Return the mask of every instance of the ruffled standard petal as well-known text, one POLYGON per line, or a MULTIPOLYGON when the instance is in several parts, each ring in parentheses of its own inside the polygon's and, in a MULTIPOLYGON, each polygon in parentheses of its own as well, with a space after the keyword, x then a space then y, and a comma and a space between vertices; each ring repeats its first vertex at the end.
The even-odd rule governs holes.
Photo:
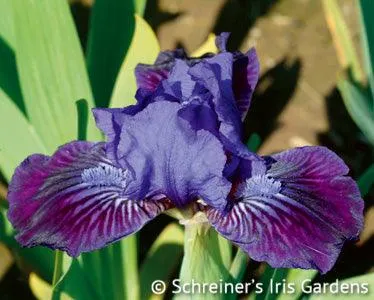
MULTIPOLYGON (((233 73, 232 84, 237 106, 241 114, 242 120, 244 119, 247 113, 250 106, 253 93, 258 81, 260 68, 258 59, 257 54, 254 48, 252 48, 245 54, 238 52, 234 52, 233 73)), ((220 52, 227 52, 226 48, 230 33, 222 32, 216 39, 216 45, 220 52)))
POLYGON ((135 75, 138 89, 148 92, 152 92, 156 90, 161 81, 167 78, 170 71, 173 67, 176 59, 187 59, 187 56, 183 49, 177 49, 172 51, 166 51, 160 52, 154 64, 153 65, 143 64, 138 64, 135 69, 135 75))
POLYGON ((187 122, 177 115, 182 105, 163 101, 150 104, 142 111, 136 115, 127 117, 120 136, 120 140, 116 156, 123 167, 132 170, 136 175, 146 169, 150 177, 151 189, 167 196, 176 206, 181 207, 200 197, 214 207, 224 207, 225 199, 231 187, 230 183, 223 177, 222 173, 226 162, 226 158, 221 144, 217 138, 206 130, 193 131, 187 122))
POLYGON ((106 157, 103 143, 92 143, 75 141, 60 147, 53 156, 35 155, 30 156, 17 168, 9 186, 9 208, 8 217, 14 227, 18 231, 17 240, 24 246, 30 247, 38 245, 44 245, 54 249, 66 250, 72 256, 77 256, 81 253, 97 249, 134 232, 140 229, 143 225, 163 211, 171 206, 170 202, 166 199, 154 200, 137 200, 140 195, 141 188, 132 186, 132 176, 129 171, 115 165, 106 157))
POLYGON ((254 91, 258 81, 259 77, 260 68, 258 58, 254 47, 245 54, 239 52, 235 53, 234 57, 233 76, 233 89, 236 101, 236 104, 241 114, 242 121, 244 119, 249 109, 254 91))
POLYGON ((219 131, 221 135, 221 140, 224 144, 225 148, 233 154, 243 158, 251 158, 251 153, 241 141, 242 131, 242 125, 240 115, 233 92, 232 80, 233 66, 233 54, 226 52, 204 60, 190 68, 189 73, 195 81, 205 88, 211 93, 215 111, 220 122, 220 126, 219 131))
POLYGON ((345 241, 357 238, 363 226, 363 202, 356 184, 353 179, 347 176, 348 169, 342 160, 325 147, 304 147, 282 152, 266 159, 268 171, 263 168, 258 168, 244 181, 238 185, 231 208, 225 213, 215 209, 208 209, 207 214, 212 225, 223 235, 237 244, 254 259, 260 261, 266 261, 273 267, 316 269, 323 273, 329 271, 333 266, 343 246, 345 241))

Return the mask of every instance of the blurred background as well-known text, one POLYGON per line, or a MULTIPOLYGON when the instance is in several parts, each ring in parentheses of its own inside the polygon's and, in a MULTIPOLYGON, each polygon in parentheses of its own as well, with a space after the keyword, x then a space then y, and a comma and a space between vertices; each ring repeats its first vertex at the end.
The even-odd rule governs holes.
MULTIPOLYGON (((261 143, 259 150, 260 154, 267 154, 293 147, 308 145, 324 145, 338 153, 350 167, 352 176, 357 180, 373 162, 373 147, 353 120, 345 105, 337 86, 337 79, 346 66, 339 55, 339 46, 334 42, 331 28, 326 21, 326 12, 321 1, 315 0, 149 0, 145 9, 144 17, 157 34, 162 50, 184 47, 190 54, 200 47, 211 32, 218 33, 225 31, 232 32, 228 46, 230 50, 238 49, 245 53, 250 47, 255 47, 259 56, 261 69, 261 77, 255 93, 251 110, 245 122, 245 131, 247 139, 254 132, 259 135, 261 143)), ((368 273, 374 270, 374 194, 372 188, 366 195, 365 228, 358 243, 347 245, 333 270, 317 280, 332 281, 338 278, 346 278, 368 273)), ((17 258, 5 245, 0 243, 0 299, 33 299, 24 270, 16 263, 17 258)), ((347 27, 354 48, 362 66, 364 58, 361 45, 359 13, 356 0, 338 0, 339 7, 347 27)), ((70 7, 83 49, 87 48, 87 40, 92 0, 70 0, 70 7)), ((147 226, 140 234, 140 261, 155 238, 156 228, 147 226)), ((265 265, 251 262, 246 275, 257 277, 264 271, 265 265)), ((170 222, 170 218, 164 216, 158 221, 160 229, 170 222)), ((4 180, 0 187, 0 196, 6 198, 6 185, 4 180)))

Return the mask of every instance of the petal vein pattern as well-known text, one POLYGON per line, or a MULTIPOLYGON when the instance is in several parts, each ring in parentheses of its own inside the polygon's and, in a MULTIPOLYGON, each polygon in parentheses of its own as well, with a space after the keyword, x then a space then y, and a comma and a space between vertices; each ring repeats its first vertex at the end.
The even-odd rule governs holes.
POLYGON ((314 268, 324 273, 331 269, 337 258, 345 241, 357 238, 363 226, 363 202, 356 184, 353 179, 347 176, 348 168, 338 156, 326 148, 322 147, 304 147, 285 151, 264 159, 265 168, 252 168, 264 171, 254 172, 244 181, 237 185, 237 189, 230 203, 231 208, 225 214, 216 209, 208 208, 207 215, 210 222, 220 233, 237 244, 254 259, 260 261, 267 261, 272 267, 301 268, 314 268))
POLYGON ((29 157, 17 168, 10 184, 8 197, 10 204, 8 216, 13 225, 19 232, 16 238, 22 245, 30 247, 38 245, 44 245, 54 249, 66 250, 72 256, 76 256, 83 252, 91 251, 102 247, 138 230, 145 224, 166 209, 171 207, 171 202, 164 197, 157 200, 136 198, 139 194, 130 191, 137 189, 132 185, 133 181, 128 170, 118 167, 105 156, 105 143, 92 143, 75 141, 60 147, 52 157, 37 154, 29 157))

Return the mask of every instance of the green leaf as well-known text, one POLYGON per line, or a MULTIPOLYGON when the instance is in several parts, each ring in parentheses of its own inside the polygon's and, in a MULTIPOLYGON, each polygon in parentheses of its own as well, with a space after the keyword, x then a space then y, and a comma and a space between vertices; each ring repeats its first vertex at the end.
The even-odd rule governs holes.
MULTIPOLYGON (((92 107, 93 103, 88 78, 85 67, 84 60, 67 1, 63 0, 52 1, 48 0, 12 0, 14 23, 14 31, 16 42, 16 61, 26 108, 31 122, 47 147, 48 152, 54 151, 58 146, 76 138, 76 130, 77 118, 75 108, 75 101, 84 97, 92 107)), ((94 129, 93 118, 90 118, 89 139, 96 139, 100 137, 98 131, 94 129)))
POLYGON ((263 292, 261 293, 256 294, 255 299, 258 300, 272 300, 277 299, 277 298, 279 294, 280 293, 275 290, 275 285, 285 279, 287 275, 289 270, 288 269, 284 269, 278 268, 274 269, 269 266, 268 265, 261 277, 260 281, 262 284, 263 288, 263 292))
POLYGON ((249 255, 239 248, 238 249, 230 268, 230 272, 231 276, 235 279, 235 282, 241 282, 241 281, 243 277, 249 261, 249 255))
POLYGON ((136 15, 135 32, 131 44, 123 63, 116 81, 110 104, 110 107, 124 107, 135 103, 135 94, 137 89, 136 85, 136 81, 134 73, 134 69, 138 63, 152 64, 156 58, 160 50, 157 38, 149 25, 140 17, 136 15))
MULTIPOLYGON (((29 274, 29 285, 32 292, 35 297, 40 300, 49 299, 51 299, 52 293, 52 286, 47 282, 34 273, 29 274)), ((72 298, 67 295, 68 294, 63 293, 62 292, 60 300, 72 300, 72 298)))
POLYGON ((5 93, 0 88, 0 170, 8 181, 9 181, 16 167, 29 155, 33 153, 45 153, 46 151, 45 147, 32 126, 27 121, 24 115, 5 93))
POLYGON ((374 164, 373 164, 368 168, 367 168, 365 172, 359 177, 357 183, 360 190, 361 194, 362 197, 366 196, 372 186, 374 182, 374 164))
POLYGON ((178 224, 171 223, 163 230, 148 252, 146 257, 142 263, 140 271, 141 293, 140 299, 149 299, 152 294, 151 287, 152 282, 156 280, 160 280, 167 282, 173 272, 178 265, 183 254, 183 230, 178 224), (162 262, 162 266, 160 268, 160 262, 162 262))
POLYGON ((16 104, 22 111, 24 113, 26 112, 21 91, 19 80, 17 72, 15 59, 14 48, 14 34, 13 30, 12 9, 12 5, 10 1, 4 0, 0 0, 0 11, 2 15, 0 19, 0 59, 1 63, 0 74, 0 87, 16 104))
POLYGON ((343 100, 348 111, 350 115, 354 121, 366 137, 371 144, 374 145, 374 123, 373 112, 369 104, 369 96, 362 91, 359 87, 352 83, 348 80, 344 79, 340 79, 338 82, 338 88, 342 95, 343 100))
POLYGON ((247 142, 247 146, 251 151, 256 152, 259 148, 261 144, 261 139, 259 135, 255 133, 253 133, 249 138, 247 142))
POLYGON ((354 48, 353 43, 346 22, 345 22, 337 1, 335 0, 322 0, 322 2, 324 9, 326 20, 330 30, 335 46, 339 61, 343 68, 351 68, 353 77, 358 82, 363 82, 363 75, 360 66, 359 62, 358 57, 354 48))
POLYGON ((145 11, 147 0, 133 0, 135 5, 135 11, 138 15, 143 16, 145 11))
POLYGON ((93 93, 97 106, 104 107, 108 106, 116 78, 124 58, 130 45, 135 28, 134 5, 133 1, 113 0, 114 1, 100 0, 96 0, 92 9, 91 23, 88 42, 87 61, 87 65, 93 93))
POLYGON ((319 273, 315 270, 290 269, 280 268, 275 269, 269 266, 267 266, 263 274, 260 279, 263 287, 263 292, 255 295, 255 300, 275 300, 273 299, 282 300, 287 300, 298 299, 303 295, 302 286, 303 281, 307 280, 311 280, 319 273), (283 284, 285 283, 290 284, 294 287, 295 291, 288 290, 288 293, 283 293, 282 288, 276 288, 276 284, 283 284))
POLYGON ((72 258, 67 255, 63 252, 59 250, 56 250, 55 252, 54 271, 52 283, 52 300, 56 300, 60 299, 62 292, 62 287, 61 283, 64 278, 69 270, 72 264, 72 258))
POLYGON ((214 35, 216 34, 210 33, 206 41, 195 51, 193 52, 191 56, 194 57, 198 57, 203 55, 209 52, 212 53, 217 53, 218 51, 218 50, 215 43, 216 36, 214 35))
POLYGON ((220 235, 218 235, 218 244, 220 252, 224 266, 226 269, 230 269, 232 260, 232 246, 231 242, 222 236, 220 235))
POLYGON ((67 294, 73 299, 101 299, 98 294, 97 290, 97 286, 92 285, 89 281, 89 276, 85 276, 84 270, 82 268, 82 258, 81 256, 75 259, 73 259, 64 254, 63 271, 62 276, 57 284, 57 288, 61 291, 62 295, 67 294))
POLYGON ((374 1, 370 0, 360 0, 359 2, 360 18, 362 37, 363 48, 366 74, 367 74, 369 84, 371 88, 372 96, 372 103, 374 106, 374 21, 373 17, 374 11, 374 1))
POLYGON ((44 280, 51 281, 53 272, 53 251, 47 248, 38 247, 32 248, 22 248, 19 244, 14 238, 14 230, 8 220, 6 216, 6 211, 0 208, 0 241, 10 248, 13 253, 14 253, 18 263, 21 267, 27 270, 32 270, 42 277, 44 280))
POLYGON ((287 293, 283 293, 277 297, 278 300, 289 300, 298 299, 302 296, 303 292, 302 287, 303 282, 306 282, 307 280, 311 282, 318 273, 316 270, 311 270, 293 269, 289 269, 289 270, 286 277, 286 282, 294 285, 295 291, 291 293, 285 294, 287 293))
MULTIPOLYGON (((371 274, 367 274, 338 281, 338 285, 343 286, 341 285, 352 286, 354 292, 342 293, 333 293, 329 291, 326 293, 321 293, 312 295, 309 299, 314 300, 325 300, 348 299, 352 300, 361 299, 372 299, 372 292, 373 294, 372 288, 374 285, 374 273, 369 273, 371 274), (358 288, 362 292, 360 293, 358 292, 358 288)), ((329 283, 332 284, 334 283, 329 283)))

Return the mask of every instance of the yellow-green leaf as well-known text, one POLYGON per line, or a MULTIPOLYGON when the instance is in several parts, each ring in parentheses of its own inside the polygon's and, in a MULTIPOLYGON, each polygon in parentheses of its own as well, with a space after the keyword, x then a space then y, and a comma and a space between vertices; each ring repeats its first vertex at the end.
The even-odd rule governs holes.
POLYGON ((124 107, 135 103, 135 94, 137 89, 134 71, 137 64, 140 63, 152 64, 156 58, 160 50, 158 41, 153 31, 146 21, 139 16, 136 16, 135 31, 131 44, 123 63, 116 81, 110 104, 111 107, 124 107))
POLYGON ((152 282, 156 280, 162 280, 167 282, 171 274, 175 269, 179 262, 179 260, 182 256, 183 252, 183 244, 184 236, 182 228, 176 224, 172 223, 165 228, 154 243, 148 253, 141 267, 140 271, 141 293, 141 299, 148 299, 152 295, 151 286, 152 282), (160 267, 160 262, 162 262, 162 267, 160 267))
MULTIPOLYGON (((16 62, 26 109, 30 120, 47 148, 48 152, 54 151, 58 146, 76 138, 77 115, 74 101, 84 98, 92 106, 93 102, 84 60, 82 52, 67 1, 63 0, 12 0, 14 27, 16 62)), ((93 123, 93 118, 91 118, 89 134, 89 139, 96 139, 100 137, 93 123)))
POLYGON ((0 169, 6 179, 10 180, 15 168, 29 155, 33 153, 45 153, 47 150, 32 126, 28 122, 23 114, 5 93, 0 88, 0 169))

